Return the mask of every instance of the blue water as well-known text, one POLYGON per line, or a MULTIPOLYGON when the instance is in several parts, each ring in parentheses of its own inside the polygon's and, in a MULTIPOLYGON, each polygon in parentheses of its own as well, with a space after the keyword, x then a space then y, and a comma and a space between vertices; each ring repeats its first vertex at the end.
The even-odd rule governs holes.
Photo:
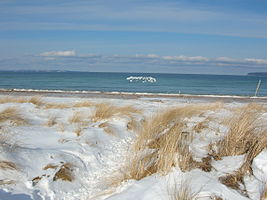
POLYGON ((0 72, 0 88, 11 89, 36 89, 63 90, 96 91, 109 91, 132 92, 166 93, 197 94, 222 95, 230 95, 253 96, 259 79, 261 79, 262 83, 259 91, 258 96, 267 96, 267 77, 239 76, 217 75, 197 75, 175 74, 159 74, 131 73, 107 73, 85 72, 0 72), (154 83, 147 82, 143 83, 142 81, 136 82, 129 82, 126 78, 130 76, 151 76, 158 80, 154 83))

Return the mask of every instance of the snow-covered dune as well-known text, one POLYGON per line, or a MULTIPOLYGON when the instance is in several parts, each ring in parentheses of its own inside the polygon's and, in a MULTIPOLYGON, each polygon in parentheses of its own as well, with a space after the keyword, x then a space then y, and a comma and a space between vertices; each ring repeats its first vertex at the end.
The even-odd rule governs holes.
POLYGON ((267 172, 265 146, 259 139, 266 142, 267 108, 265 104, 231 103, 212 103, 185 99, 149 98, 131 100, 99 98, 28 97, 27 97, 0 96, 0 199, 20 199, 73 200, 102 199, 122 200, 139 199, 147 200, 154 199, 179 199, 183 194, 195 199, 229 199, 233 200, 252 199, 263 199, 267 197, 265 192, 267 172), (243 136, 246 134, 247 139, 242 138, 238 141, 231 142, 232 134, 236 132, 243 136), (255 134, 252 138, 247 134, 255 134))

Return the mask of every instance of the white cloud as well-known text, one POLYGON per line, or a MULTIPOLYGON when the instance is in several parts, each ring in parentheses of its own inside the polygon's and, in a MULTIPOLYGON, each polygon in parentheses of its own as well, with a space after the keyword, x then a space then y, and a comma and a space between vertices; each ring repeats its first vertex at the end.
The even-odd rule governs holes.
POLYGON ((152 59, 156 59, 168 61, 176 61, 191 62, 189 61, 194 62, 205 62, 209 61, 209 59, 205 57, 201 56, 191 56, 193 57, 181 55, 177 56, 162 56, 154 54, 149 54, 145 55, 141 54, 137 54, 136 53, 135 58, 141 58, 152 59))
POLYGON ((59 57, 63 56, 61 57, 75 56, 76 54, 74 50, 69 50, 71 51, 54 51, 44 52, 40 54, 40 56, 51 57, 55 57, 59 56, 59 57))
POLYGON ((129 64, 149 64, 147 65, 153 64, 159 66, 210 66, 219 67, 217 66, 248 67, 267 67, 267 59, 245 58, 241 59, 241 58, 220 57, 214 58, 209 58, 202 56, 189 56, 181 55, 173 56, 165 55, 165 56, 154 54, 148 54, 124 55, 111 55, 89 54, 78 54, 73 50, 69 51, 50 51, 39 54, 40 56, 44 57, 44 59, 48 61, 57 60, 61 60, 61 62, 86 63, 88 64, 93 63, 120 64, 118 63, 129 64), (66 57, 70 57, 65 61, 64 61, 66 57))
POLYGON ((267 60, 263 59, 250 58, 246 58, 245 61, 257 64, 263 65, 267 64, 267 60))
POLYGON ((155 54, 149 54, 145 55, 141 54, 136 54, 135 57, 138 58, 160 58, 160 56, 155 54))
POLYGON ((16 69, 51 70, 66 70, 89 71, 96 71, 145 72, 159 72, 182 73, 229 74, 246 74, 250 72, 265 71, 267 70, 267 58, 243 58, 217 57, 211 58, 200 56, 188 56, 180 55, 176 56, 170 55, 143 54, 133 55, 112 55, 90 54, 77 54, 73 51, 49 51, 41 53, 39 56, 33 55, 25 56, 20 58, 0 59, 0 68, 5 70, 8 66, 10 70, 16 69))
POLYGON ((219 57, 215 59, 216 61, 227 62, 238 62, 238 60, 233 58, 225 57, 219 57))
POLYGON ((204 62, 202 61, 206 62, 210 60, 209 59, 205 57, 201 56, 195 56, 191 57, 182 55, 178 56, 163 56, 162 58, 165 60, 170 60, 185 61, 189 61, 204 62))
POLYGON ((205 57, 201 56, 195 56, 191 57, 183 56, 179 56, 175 58, 178 60, 187 61, 207 61, 205 62, 209 61, 209 59, 205 57))

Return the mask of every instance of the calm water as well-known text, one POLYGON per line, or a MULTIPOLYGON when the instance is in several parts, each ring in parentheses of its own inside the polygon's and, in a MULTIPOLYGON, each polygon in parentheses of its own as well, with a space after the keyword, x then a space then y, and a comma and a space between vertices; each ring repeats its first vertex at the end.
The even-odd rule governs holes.
POLYGON ((267 96, 267 77, 239 76, 217 75, 195 75, 173 74, 156 74, 134 73, 104 73, 82 72, 0 72, 0 88, 33 89, 67 90, 106 91, 140 92, 159 93, 172 93, 195 94, 233 95, 238 95, 253 96, 258 80, 261 79, 262 83, 259 91, 258 96, 267 96), (131 82, 125 79, 130 76, 153 76, 157 81, 153 83, 138 81, 131 82))

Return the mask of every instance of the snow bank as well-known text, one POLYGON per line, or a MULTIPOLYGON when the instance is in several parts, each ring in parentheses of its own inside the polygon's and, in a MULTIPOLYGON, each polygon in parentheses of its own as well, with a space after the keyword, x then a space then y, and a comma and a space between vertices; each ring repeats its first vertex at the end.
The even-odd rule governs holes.
MULTIPOLYGON (((171 172, 165 176, 157 174, 138 180, 130 180, 121 183, 116 187, 109 185, 109 178, 118 173, 131 154, 131 146, 138 132, 129 128, 128 123, 133 119, 140 123, 157 112, 161 112, 171 107, 177 107, 200 102, 193 102, 187 99, 171 99, 165 98, 146 98, 134 100, 112 99, 86 99, 93 103, 109 103, 116 106, 124 106, 131 105, 143 112, 135 115, 133 117, 116 115, 108 119, 103 119, 95 122, 90 120, 95 111, 95 107, 83 107, 53 108, 49 109, 29 103, 8 103, 0 104, 0 112, 10 107, 15 107, 19 109, 21 116, 28 122, 20 126, 14 126, 10 121, 0 123, 0 131, 2 135, 8 133, 7 144, 0 144, 0 161, 10 161, 16 165, 16 169, 0 169, 0 199, 32 199, 37 200, 41 199, 52 200, 62 199, 67 200, 108 199, 112 200, 131 199, 149 200, 154 199, 169 199, 173 192, 185 186, 197 195, 197 199, 209 199, 215 195, 224 199, 239 200, 248 199, 235 190, 227 187, 218 181, 218 177, 231 173, 238 169, 244 161, 244 155, 228 157, 218 161, 212 160, 212 172, 206 172, 196 169, 185 173, 174 167, 171 172), (72 182, 61 179, 55 179, 56 174, 65 166, 73 178, 72 182), (71 122, 70 119, 78 111, 83 117, 80 123, 71 122), (110 130, 105 129, 104 123, 109 125, 110 130), (52 121, 49 126, 48 120, 52 121), (81 131, 78 135, 77 130, 81 131)), ((192 130, 196 125, 209 117, 214 117, 200 132, 193 131, 194 139, 190 145, 190 151, 194 154, 193 158, 197 161, 208 155, 208 145, 221 139, 226 133, 228 129, 224 125, 220 124, 219 119, 231 116, 231 109, 242 106, 242 104, 231 103, 225 105, 225 108, 217 111, 210 111, 202 115, 186 119, 188 132, 192 130)), ((245 182, 252 199, 258 199, 261 193, 263 184, 267 178, 267 151, 264 151, 254 159, 252 166, 253 172, 256 178, 246 178, 245 182)), ((67 98, 45 97, 43 102, 72 104, 86 100, 81 98, 67 98)))

